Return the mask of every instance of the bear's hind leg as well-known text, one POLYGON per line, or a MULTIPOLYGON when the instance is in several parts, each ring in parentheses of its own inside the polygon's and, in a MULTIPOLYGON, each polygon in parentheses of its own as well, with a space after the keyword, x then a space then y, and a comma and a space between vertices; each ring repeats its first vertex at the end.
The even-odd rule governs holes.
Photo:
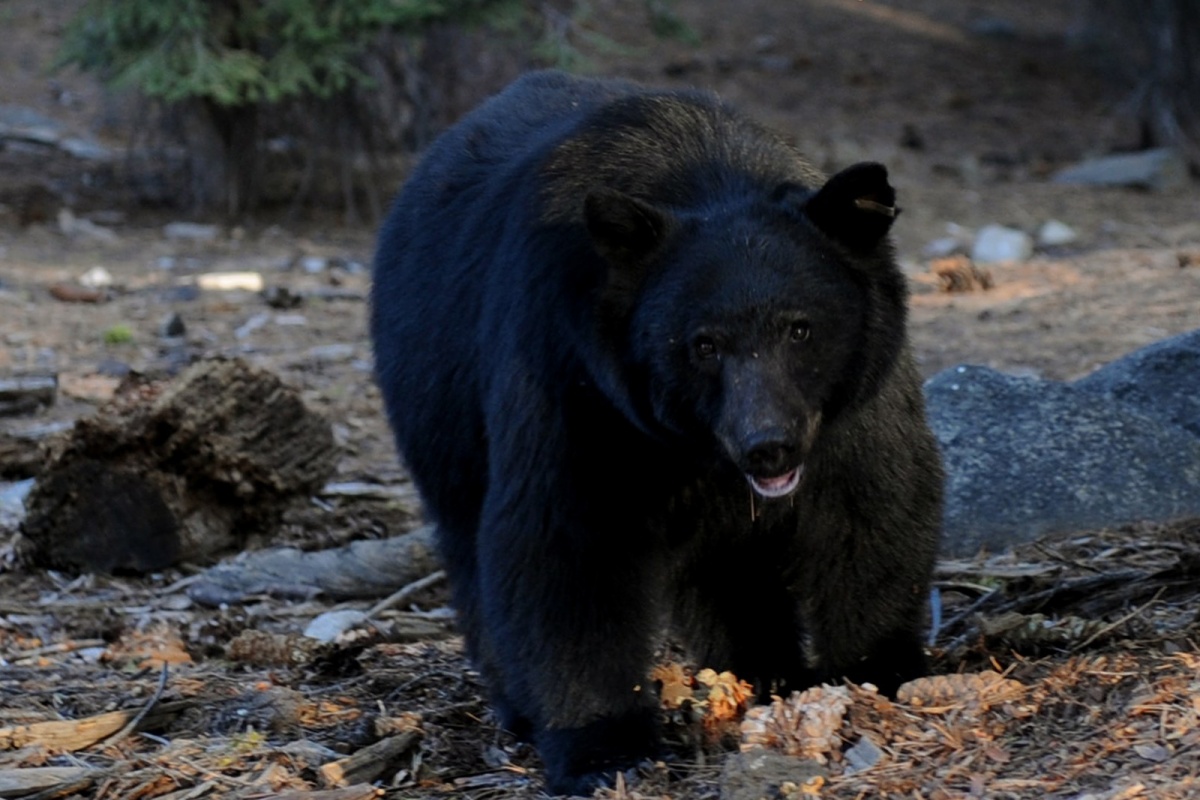
POLYGON ((479 519, 469 517, 465 520, 445 519, 438 522, 438 540, 439 552, 449 575, 458 629, 464 636, 468 658, 473 668, 480 673, 491 705, 498 718, 501 727, 522 741, 533 741, 533 722, 518 707, 503 670, 499 666, 499 657, 495 641, 484 622, 476 550, 476 539, 474 531, 479 519), (462 527, 468 527, 469 533, 462 533, 462 527))

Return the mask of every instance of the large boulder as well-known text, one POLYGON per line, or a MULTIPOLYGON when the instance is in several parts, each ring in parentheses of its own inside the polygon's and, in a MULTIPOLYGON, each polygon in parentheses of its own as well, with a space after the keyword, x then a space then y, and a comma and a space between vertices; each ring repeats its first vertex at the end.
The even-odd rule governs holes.
POLYGON ((1200 438, 1200 328, 1147 346, 1113 362, 1074 382, 1076 388, 1121 402, 1161 421, 1184 428, 1200 438))
POLYGON ((948 475, 943 551, 948 556, 970 555, 981 549, 995 551, 1054 532, 1111 527, 1138 521, 1161 521, 1200 516, 1200 331, 1142 349, 1073 384, 1009 375, 985 367, 958 366, 937 374, 925 384, 930 421, 942 448, 948 475))

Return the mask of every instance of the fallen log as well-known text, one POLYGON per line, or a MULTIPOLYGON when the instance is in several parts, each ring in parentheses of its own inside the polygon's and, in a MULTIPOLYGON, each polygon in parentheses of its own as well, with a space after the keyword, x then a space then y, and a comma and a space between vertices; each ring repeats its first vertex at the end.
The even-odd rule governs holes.
POLYGON ((212 607, 241 602, 248 597, 258 595, 305 599, 320 595, 339 600, 383 597, 436 571, 439 565, 433 542, 434 526, 425 526, 414 531, 384 540, 360 540, 339 548, 309 552, 286 547, 244 554, 206 570, 188 588, 188 595, 197 602, 212 607))
POLYGON ((73 785, 84 779, 89 783, 97 776, 103 774, 102 770, 83 767, 31 767, 12 769, 0 769, 0 798, 23 798, 38 792, 68 783, 73 785))
POLYGON ((11 377, 0 378, 0 416, 30 413, 41 407, 53 405, 56 399, 58 384, 57 377, 53 375, 27 375, 11 377))
POLYGON ((93 416, 80 420, 69 434, 56 440, 26 505, 28 512, 22 529, 31 546, 33 562, 50 568, 102 572, 142 572, 160 569, 182 560, 204 563, 217 554, 244 546, 250 536, 270 534, 290 502, 310 495, 323 485, 335 466, 336 450, 329 421, 307 409, 297 391, 284 385, 277 376, 234 358, 197 363, 171 383, 155 384, 133 379, 123 384, 112 401, 93 416))

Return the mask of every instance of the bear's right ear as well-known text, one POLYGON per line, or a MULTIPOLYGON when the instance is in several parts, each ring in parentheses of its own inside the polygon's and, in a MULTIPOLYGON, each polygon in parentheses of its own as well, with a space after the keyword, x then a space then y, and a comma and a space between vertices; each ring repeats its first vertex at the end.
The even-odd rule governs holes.
POLYGON ((674 224, 671 216, 646 202, 609 188, 600 188, 590 192, 585 199, 584 210, 585 224, 598 253, 613 266, 628 266, 642 262, 664 242, 674 224))

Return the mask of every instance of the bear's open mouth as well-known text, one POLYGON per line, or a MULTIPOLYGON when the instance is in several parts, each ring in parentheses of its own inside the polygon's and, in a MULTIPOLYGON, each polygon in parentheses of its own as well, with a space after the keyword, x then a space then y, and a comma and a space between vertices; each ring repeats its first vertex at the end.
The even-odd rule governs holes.
POLYGON ((760 495, 767 498, 778 498, 786 496, 797 488, 803 471, 803 465, 776 477, 760 477, 748 474, 746 476, 754 490, 760 495))

